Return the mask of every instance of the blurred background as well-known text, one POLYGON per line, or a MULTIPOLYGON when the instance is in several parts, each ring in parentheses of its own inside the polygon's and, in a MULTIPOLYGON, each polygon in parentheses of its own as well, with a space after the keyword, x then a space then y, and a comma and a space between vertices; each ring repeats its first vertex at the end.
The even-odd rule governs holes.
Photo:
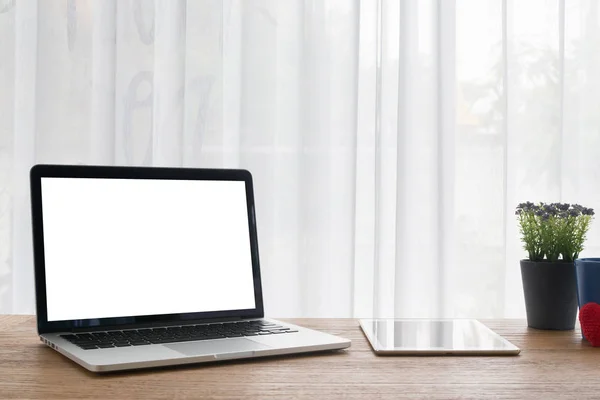
MULTIPOLYGON (((245 168, 254 174, 264 296, 268 314, 275 317, 525 317, 519 262, 524 257, 513 208, 521 201, 572 202, 600 210, 600 9, 595 0, 265 0, 0 0, 0 313, 34 313, 34 298, 28 178, 29 168, 36 163, 142 165, 245 168)), ((600 255, 600 225, 594 221, 582 256, 600 255)))

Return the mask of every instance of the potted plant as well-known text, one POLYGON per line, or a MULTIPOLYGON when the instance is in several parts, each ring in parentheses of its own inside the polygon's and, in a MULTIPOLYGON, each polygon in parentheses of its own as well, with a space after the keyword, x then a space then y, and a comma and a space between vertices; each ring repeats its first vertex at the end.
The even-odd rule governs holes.
POLYGON ((569 330, 574 328, 578 305, 576 279, 574 261, 582 250, 594 210, 575 204, 550 203, 552 204, 527 202, 517 205, 516 213, 524 246, 529 258, 520 261, 528 325, 532 328, 558 330, 569 330))

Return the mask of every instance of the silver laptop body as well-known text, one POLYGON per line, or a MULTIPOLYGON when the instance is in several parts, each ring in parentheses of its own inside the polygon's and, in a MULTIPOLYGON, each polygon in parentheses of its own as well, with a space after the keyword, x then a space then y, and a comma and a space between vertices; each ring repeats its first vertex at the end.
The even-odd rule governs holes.
POLYGON ((38 334, 42 342, 91 371, 102 372, 349 348, 350 340, 264 317, 252 177, 247 170, 49 165, 35 165, 30 172, 38 334))

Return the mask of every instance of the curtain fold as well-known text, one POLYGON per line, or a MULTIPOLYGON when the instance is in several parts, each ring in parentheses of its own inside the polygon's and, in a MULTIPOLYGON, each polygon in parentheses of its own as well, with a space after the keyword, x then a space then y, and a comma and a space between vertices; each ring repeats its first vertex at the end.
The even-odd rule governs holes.
POLYGON ((92 3, 92 42, 91 101, 89 159, 92 164, 103 164, 110 165, 114 163, 115 145, 115 83, 116 59, 116 0, 109 0, 92 3))
MULTIPOLYGON (((12 256, 10 260, 13 265, 23 265, 18 273, 12 273, 12 282, 5 280, 4 286, 9 288, 7 292, 12 294, 11 299, 3 296, 14 312, 19 313, 31 310, 31 300, 33 276, 33 260, 31 238, 31 217, 29 211, 29 187, 28 183, 29 169, 36 158, 36 133, 38 126, 39 104, 37 100, 38 26, 39 11, 37 1, 27 0, 14 9, 14 44, 14 130, 19 133, 14 135, 12 153, 13 159, 11 196, 12 204, 12 218, 9 223, 12 239, 8 243, 12 244, 12 256)), ((4 251, 9 252, 5 245, 4 251)))
POLYGON ((155 10, 154 53, 154 73, 153 88, 154 98, 152 112, 153 116, 152 137, 152 164, 159 166, 181 166, 183 162, 183 125, 185 94, 186 28, 186 4, 185 0, 156 1, 155 10))
MULTIPOLYGON (((596 111, 600 105, 600 20, 598 4, 592 0, 478 0, 100 0, 0 0, 0 312, 27 313, 35 311, 27 171, 35 163, 99 164, 245 168, 254 174, 261 264, 266 311, 274 317, 524 317, 524 308, 518 262, 523 255, 513 211, 520 201, 567 201, 600 209, 600 114, 596 111)), ((600 253, 600 227, 594 222, 584 256, 600 253)))

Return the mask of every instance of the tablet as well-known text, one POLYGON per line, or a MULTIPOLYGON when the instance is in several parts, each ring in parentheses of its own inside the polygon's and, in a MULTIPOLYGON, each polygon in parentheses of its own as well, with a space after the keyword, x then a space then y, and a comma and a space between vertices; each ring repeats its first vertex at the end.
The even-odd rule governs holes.
POLYGON ((375 319, 360 319, 360 325, 371 346, 376 354, 381 355, 516 355, 520 354, 520 349, 478 321, 471 319, 375 319))

